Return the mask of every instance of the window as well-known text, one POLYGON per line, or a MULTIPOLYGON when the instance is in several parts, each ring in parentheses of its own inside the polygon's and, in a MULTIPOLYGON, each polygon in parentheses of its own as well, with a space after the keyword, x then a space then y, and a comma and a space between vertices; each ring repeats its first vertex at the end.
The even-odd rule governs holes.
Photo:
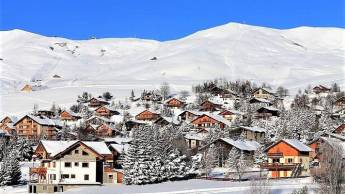
POLYGON ((84 175, 84 180, 89 180, 89 175, 87 174, 84 175))
POLYGON ((75 162, 74 165, 76 167, 80 166, 79 165, 79 162, 75 162))
POLYGON ((272 161, 272 163, 279 163, 279 158, 273 158, 272 161))
POLYGON ((56 166, 56 162, 52 162, 52 167, 55 168, 56 166))
POLYGON ((290 163, 288 164, 293 163, 293 159, 292 158, 288 158, 288 163, 290 163))
POLYGON ((82 155, 86 155, 84 156, 88 155, 88 153, 84 151, 82 151, 82 155))
POLYGON ((113 175, 109 175, 109 179, 113 179, 113 175))
POLYGON ((47 190, 47 186, 43 186, 43 190, 46 191, 47 190))
POLYGON ((61 179, 68 179, 69 178, 69 174, 61 174, 61 179))
POLYGON ((71 162, 65 162, 64 165, 66 167, 71 167, 71 162))
POLYGON ((89 163, 82 163, 82 167, 84 168, 88 168, 89 167, 89 163))
POLYGON ((79 150, 75 150, 75 154, 79 154, 79 150))
POLYGON ((76 178, 75 174, 71 174, 71 178, 74 179, 76 178))
POLYGON ((56 180, 56 174, 50 174, 49 176, 50 180, 56 180))

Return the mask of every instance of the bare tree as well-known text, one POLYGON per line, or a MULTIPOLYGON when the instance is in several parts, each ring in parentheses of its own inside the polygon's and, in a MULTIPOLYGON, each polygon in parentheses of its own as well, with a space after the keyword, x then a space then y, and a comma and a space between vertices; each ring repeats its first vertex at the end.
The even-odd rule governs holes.
POLYGON ((319 183, 320 185, 320 193, 327 194, 343 194, 345 189, 344 185, 345 181, 345 162, 344 158, 345 158, 344 151, 340 144, 342 142, 329 139, 329 140, 324 142, 320 147, 320 164, 321 170, 320 174, 314 175, 319 183))
POLYGON ((168 97, 170 93, 170 87, 168 83, 167 82, 163 82, 160 87, 160 92, 163 98, 163 100, 166 100, 168 97))

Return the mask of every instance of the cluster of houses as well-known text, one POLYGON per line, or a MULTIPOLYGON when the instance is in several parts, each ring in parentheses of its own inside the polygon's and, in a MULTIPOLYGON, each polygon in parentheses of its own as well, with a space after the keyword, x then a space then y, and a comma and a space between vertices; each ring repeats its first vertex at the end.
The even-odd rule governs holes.
MULTIPOLYGON (((30 173, 31 183, 28 188, 30 193, 43 193, 63 191, 76 186, 85 185, 117 184, 122 182, 123 173, 122 168, 123 155, 131 145, 131 137, 123 137, 123 128, 127 131, 145 125, 156 125, 160 126, 173 125, 178 126, 185 122, 192 127, 184 136, 189 149, 196 153, 206 153, 211 145, 222 148, 219 157, 219 167, 222 167, 227 159, 231 149, 236 149, 253 158, 255 151, 259 149, 264 142, 267 134, 267 130, 256 126, 248 126, 234 125, 235 121, 245 119, 249 114, 233 109, 232 104, 240 98, 235 92, 214 86, 209 90, 214 97, 200 103, 196 108, 188 109, 188 98, 181 98, 177 96, 173 96, 162 102, 162 97, 152 92, 147 92, 137 99, 132 98, 133 106, 125 112, 130 116, 124 120, 124 111, 112 107, 110 102, 102 98, 91 98, 87 103, 94 115, 86 119, 79 114, 68 110, 63 110, 57 116, 53 111, 41 110, 34 114, 28 114, 19 118, 8 116, 1 120, 0 127, 0 139, 6 139, 16 136, 39 141, 33 156, 40 161, 40 166, 31 168, 30 173), (95 135, 98 139, 91 141, 84 141, 78 140, 78 134, 70 134, 73 140, 65 141, 56 141, 57 133, 66 125, 74 124, 81 120, 86 123, 85 132, 95 135), (205 145, 204 140, 214 128, 222 129, 231 128, 232 137, 243 137, 241 138, 221 138, 205 145), (165 116, 152 107, 135 106, 134 103, 158 102, 163 106, 168 108, 173 112, 173 116, 165 116), (120 129, 115 126, 120 122, 125 126, 120 129)), ((320 157, 319 146, 333 140, 339 141, 341 145, 345 145, 345 123, 331 133, 322 134, 319 138, 305 144, 296 139, 280 139, 264 149, 268 159, 260 164, 260 168, 268 171, 268 176, 272 178, 310 176, 313 168, 322 168, 322 164, 318 163, 320 157)), ((279 117, 280 113, 279 107, 283 104, 283 99, 278 97, 274 92, 266 88, 259 88, 253 92, 249 103, 261 105, 254 114, 253 118, 267 120, 279 117)), ((321 86, 313 87, 314 92, 318 94, 329 92, 328 88, 321 86)), ((336 101, 336 105, 340 111, 345 108, 345 96, 336 101)), ((345 113, 337 112, 344 117, 345 113)))

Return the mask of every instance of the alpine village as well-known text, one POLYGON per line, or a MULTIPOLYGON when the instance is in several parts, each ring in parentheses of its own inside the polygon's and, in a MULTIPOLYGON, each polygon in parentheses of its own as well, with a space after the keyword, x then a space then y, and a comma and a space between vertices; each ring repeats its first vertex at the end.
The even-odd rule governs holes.
MULTIPOLYGON (((338 84, 310 86, 292 95, 285 87, 272 88, 268 83, 257 85, 249 81, 232 81, 217 79, 192 86, 190 91, 184 90, 173 93, 168 83, 163 83, 155 90, 144 90, 136 93, 132 90, 127 99, 116 99, 109 91, 102 94, 81 93, 71 107, 64 107, 54 103, 50 108, 40 109, 36 104, 32 111, 20 116, 16 115, 8 115, 1 119, 0 128, 0 160, 2 164, 0 170, 0 185, 27 184, 28 193, 43 193, 62 192, 76 187, 112 184, 133 184, 138 185, 190 179, 203 179, 229 181, 244 181, 254 179, 284 179, 300 177, 313 177, 320 184, 328 185, 340 180, 326 175, 330 173, 344 181, 345 163, 345 97, 338 84), (24 175, 19 165, 25 161, 28 166, 28 173, 24 175), (25 183, 21 181, 23 176, 28 176, 25 183)), ((26 86, 21 92, 36 92, 26 86)))

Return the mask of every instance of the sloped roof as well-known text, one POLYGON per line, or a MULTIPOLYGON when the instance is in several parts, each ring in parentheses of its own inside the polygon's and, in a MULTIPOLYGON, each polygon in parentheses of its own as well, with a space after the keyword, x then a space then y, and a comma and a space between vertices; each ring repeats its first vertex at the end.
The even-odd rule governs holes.
POLYGON ((62 112, 66 112, 70 114, 71 116, 76 117, 81 117, 80 114, 76 113, 72 112, 74 111, 65 110, 62 112))
POLYGON ((130 146, 129 144, 110 144, 110 148, 111 147, 117 152, 121 154, 125 152, 125 154, 128 150, 130 146))
POLYGON ((18 121, 18 117, 14 116, 4 116, 1 120, 1 121, 8 117, 13 123, 16 123, 18 121))
POLYGON ((300 140, 294 139, 282 139, 278 141, 277 141, 265 149, 266 151, 273 147, 282 141, 288 144, 294 148, 301 152, 308 152, 312 151, 311 148, 299 141, 300 140))
POLYGON ((226 109, 224 110, 219 112, 218 114, 220 114, 225 111, 228 111, 234 114, 239 115, 244 115, 244 113, 236 110, 226 109))
POLYGON ((104 142, 115 142, 117 144, 126 144, 132 141, 133 140, 132 138, 122 137, 114 137, 110 138, 104 138, 104 142))
POLYGON ((210 117, 218 121, 223 123, 228 126, 231 126, 232 125, 231 122, 221 116, 210 113, 204 113, 203 115, 209 116, 210 117))
POLYGON ((187 139, 189 139, 203 141, 206 135, 201 133, 191 132, 187 133, 184 137, 187 139))
POLYGON ((253 151, 257 150, 260 146, 260 144, 259 143, 255 141, 241 140, 235 140, 228 138, 222 138, 219 140, 221 140, 241 150, 249 151, 253 151))
POLYGON ((35 116, 31 114, 27 114, 22 117, 15 123, 13 124, 15 125, 20 121, 26 117, 29 117, 30 118, 36 122, 41 125, 48 126, 62 126, 62 124, 60 120, 52 119, 51 119, 47 117, 42 115, 40 116, 35 116))
POLYGON ((178 115, 180 116, 185 113, 188 112, 192 113, 193 114, 199 116, 205 113, 206 112, 191 110, 186 110, 182 112, 178 115))
POLYGON ((269 93, 273 95, 276 93, 271 89, 263 87, 259 87, 261 88, 257 88, 257 89, 253 91, 253 93, 261 89, 264 90, 269 93))
POLYGON ((110 150, 109 149, 105 143, 106 142, 102 142, 88 141, 82 141, 82 143, 83 143, 94 150, 98 153, 102 155, 106 155, 111 154, 110 150))
POLYGON ((77 140, 69 141, 59 141, 45 140, 41 140, 40 142, 44 147, 47 152, 48 153, 49 153, 51 157, 53 157, 59 153, 63 151, 72 145, 77 142, 77 140))
POLYGON ((255 97, 250 100, 250 101, 254 100, 258 101, 262 103, 267 103, 271 104, 272 102, 268 100, 261 98, 257 98, 255 97))
POLYGON ((279 109, 269 106, 265 107, 262 107, 257 110, 264 109, 272 111, 281 111, 279 109))
POLYGON ((250 131, 257 132, 263 133, 262 132, 266 133, 267 130, 266 129, 255 126, 251 127, 247 126, 241 126, 239 127, 250 131))

